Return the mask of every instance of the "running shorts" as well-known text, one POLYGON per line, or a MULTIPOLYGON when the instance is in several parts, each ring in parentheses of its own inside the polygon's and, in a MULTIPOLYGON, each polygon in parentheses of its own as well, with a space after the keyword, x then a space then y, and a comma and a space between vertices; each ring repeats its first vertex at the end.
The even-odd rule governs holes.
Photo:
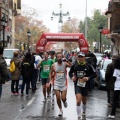
POLYGON ((75 94, 81 94, 83 96, 87 96, 88 94, 88 89, 84 87, 80 87, 76 85, 74 86, 75 94))

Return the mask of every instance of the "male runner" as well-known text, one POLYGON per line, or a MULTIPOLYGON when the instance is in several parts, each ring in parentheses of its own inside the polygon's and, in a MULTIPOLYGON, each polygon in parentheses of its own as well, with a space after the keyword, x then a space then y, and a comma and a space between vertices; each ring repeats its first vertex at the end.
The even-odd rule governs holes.
POLYGON ((88 80, 93 78, 96 77, 96 74, 92 68, 91 65, 90 65, 86 62, 86 58, 84 53, 80 52, 78 55, 77 60, 72 66, 70 69, 69 74, 70 78, 73 80, 74 84, 75 93, 76 97, 76 107, 78 118, 78 120, 81 120, 82 119, 81 110, 81 103, 82 101, 83 115, 85 115, 86 111, 86 106, 88 91, 88 80))
POLYGON ((50 76, 50 77, 52 81, 53 74, 54 72, 54 88, 56 96, 58 106, 60 110, 60 111, 58 115, 58 116, 62 116, 63 112, 62 108, 62 104, 61 101, 63 102, 65 109, 67 106, 66 96, 67 92, 67 79, 66 72, 66 68, 71 66, 72 65, 71 62, 70 62, 66 60, 68 62, 63 62, 62 60, 62 56, 63 56, 61 52, 57 53, 57 62, 52 65, 50 76))
POLYGON ((39 68, 41 65, 41 70, 40 75, 42 83, 43 88, 44 102, 46 101, 46 92, 47 90, 48 102, 50 99, 49 100, 50 86, 50 82, 49 75, 51 67, 53 63, 54 62, 50 59, 48 59, 49 52, 48 54, 48 52, 44 52, 44 57, 42 61, 38 64, 37 68, 39 68))

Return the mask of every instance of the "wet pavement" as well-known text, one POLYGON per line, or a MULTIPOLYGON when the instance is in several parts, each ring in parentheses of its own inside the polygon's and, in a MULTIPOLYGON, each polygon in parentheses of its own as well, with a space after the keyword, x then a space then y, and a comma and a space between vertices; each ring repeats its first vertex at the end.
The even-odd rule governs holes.
MULTIPOLYGON (((54 101, 52 101, 52 95, 51 97, 51 101, 47 101, 46 103, 43 102, 43 98, 42 89, 41 83, 37 84, 38 89, 35 94, 33 94, 31 93, 29 97, 23 96, 24 97, 18 96, 11 96, 10 93, 10 82, 7 83, 3 88, 3 94, 2 99, 0 103, 0 120, 77 120, 76 105, 73 82, 69 79, 68 89, 67 96, 68 107, 66 108, 63 107, 63 117, 58 117, 58 114, 59 110, 57 105, 55 95, 54 97, 54 101)), ((98 90, 96 87, 95 89, 89 92, 87 107, 86 118, 83 119, 86 120, 108 120, 108 118, 107 117, 111 110, 111 108, 107 106, 107 94, 105 90, 98 90)), ((120 109, 117 109, 116 115, 116 119, 114 120, 120 120, 120 109)))

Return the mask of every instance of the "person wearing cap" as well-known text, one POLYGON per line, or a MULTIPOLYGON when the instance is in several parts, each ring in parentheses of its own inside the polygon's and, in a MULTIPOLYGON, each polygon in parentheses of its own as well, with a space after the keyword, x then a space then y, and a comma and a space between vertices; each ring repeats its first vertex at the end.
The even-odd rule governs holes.
POLYGON ((107 90, 107 95, 108 101, 107 99, 108 105, 108 107, 111 107, 112 106, 114 91, 114 83, 115 81, 113 79, 114 65, 115 61, 119 56, 117 55, 113 55, 112 58, 112 62, 109 64, 108 64, 105 75, 106 84, 107 90))
POLYGON ((80 52, 79 54, 78 52, 77 59, 73 65, 71 67, 69 73, 69 77, 73 80, 74 84, 74 88, 76 97, 76 109, 78 117, 78 120, 80 120, 82 118, 81 109, 81 102, 82 104, 83 114, 85 117, 86 111, 86 106, 88 91, 88 83, 89 79, 95 78, 96 77, 96 73, 93 70, 90 64, 89 65, 87 61, 86 63, 86 58, 84 53, 82 52, 80 52))
POLYGON ((114 82, 115 80, 114 85, 114 94, 113 98, 112 109, 110 115, 109 114, 108 118, 113 119, 115 119, 116 109, 118 104, 120 93, 120 57, 116 59, 114 63, 114 67, 113 78, 114 82))

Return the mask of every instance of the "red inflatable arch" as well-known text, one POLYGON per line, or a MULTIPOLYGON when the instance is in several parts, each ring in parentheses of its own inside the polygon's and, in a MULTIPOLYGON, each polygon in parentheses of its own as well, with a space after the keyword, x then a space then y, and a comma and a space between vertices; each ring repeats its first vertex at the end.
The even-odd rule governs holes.
POLYGON ((78 42, 79 46, 81 52, 88 53, 89 46, 83 34, 84 33, 43 33, 39 40, 38 41, 36 45, 36 52, 43 52, 45 49, 45 47, 48 41, 49 42, 55 41, 58 42, 78 42))

